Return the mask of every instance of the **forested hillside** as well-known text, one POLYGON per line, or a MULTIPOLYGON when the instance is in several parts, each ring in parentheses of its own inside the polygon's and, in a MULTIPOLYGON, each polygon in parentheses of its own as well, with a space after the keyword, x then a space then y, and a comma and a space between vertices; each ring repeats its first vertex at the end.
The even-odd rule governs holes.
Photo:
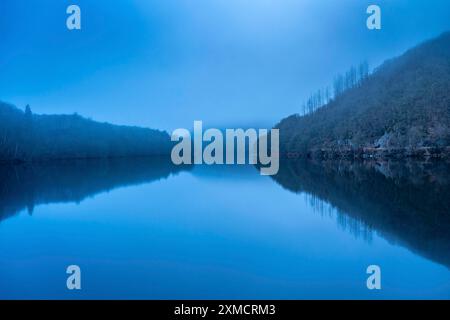
POLYGON ((448 154, 450 143, 450 31, 439 37, 410 50, 400 57, 387 61, 369 76, 344 92, 338 92, 326 105, 303 116, 293 115, 281 121, 276 127, 280 129, 281 152, 302 155, 329 157, 377 155, 396 155, 405 156, 434 154, 438 156, 448 154))
POLYGON ((104 158, 169 154, 171 146, 170 137, 166 132, 135 127, 119 126, 96 122, 77 115, 37 115, 32 113, 29 106, 23 111, 13 106, 0 102, 0 161, 25 161, 49 159, 86 158, 104 158))

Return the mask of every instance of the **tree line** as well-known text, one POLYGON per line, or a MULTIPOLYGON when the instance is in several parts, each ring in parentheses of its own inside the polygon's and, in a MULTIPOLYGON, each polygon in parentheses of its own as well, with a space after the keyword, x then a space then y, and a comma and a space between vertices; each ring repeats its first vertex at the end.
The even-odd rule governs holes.
POLYGON ((322 107, 338 97, 348 90, 360 86, 370 75, 369 63, 365 61, 356 66, 351 66, 347 71, 336 76, 333 81, 332 88, 328 86, 323 89, 320 89, 310 95, 308 99, 302 104, 300 115, 302 116, 313 113, 322 107))
POLYGON ((121 126, 97 122, 82 117, 77 114, 69 115, 40 115, 32 113, 30 106, 26 106, 24 112, 14 106, 0 102, 0 161, 27 161, 49 159, 98 158, 132 157, 170 154, 172 143, 167 132, 143 128, 127 126, 121 126))

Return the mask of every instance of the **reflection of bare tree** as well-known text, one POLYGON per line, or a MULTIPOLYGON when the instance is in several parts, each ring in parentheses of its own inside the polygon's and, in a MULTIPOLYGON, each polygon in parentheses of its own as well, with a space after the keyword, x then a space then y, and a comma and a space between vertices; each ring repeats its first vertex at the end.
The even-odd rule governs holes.
POLYGON ((339 226, 356 236, 370 241, 373 232, 377 232, 389 240, 403 245, 427 257, 450 267, 450 164, 445 162, 404 162, 396 161, 374 162, 329 161, 317 162, 304 160, 281 163, 279 174, 273 178, 285 188, 293 192, 309 194, 308 199, 314 209, 322 215, 330 215, 335 218, 339 226))
POLYGON ((336 220, 339 227, 343 230, 348 232, 356 238, 361 238, 368 242, 371 242, 373 238, 373 230, 363 221, 357 218, 350 216, 338 208, 327 202, 315 195, 306 193, 304 194, 307 204, 312 208, 314 213, 318 214, 322 217, 336 220))

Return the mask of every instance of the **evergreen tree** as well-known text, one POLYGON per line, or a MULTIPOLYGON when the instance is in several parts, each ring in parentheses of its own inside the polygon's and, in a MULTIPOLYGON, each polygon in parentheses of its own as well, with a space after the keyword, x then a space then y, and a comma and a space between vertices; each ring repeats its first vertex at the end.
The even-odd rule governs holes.
POLYGON ((25 114, 27 118, 30 118, 32 116, 32 112, 30 107, 27 103, 25 110, 25 114))

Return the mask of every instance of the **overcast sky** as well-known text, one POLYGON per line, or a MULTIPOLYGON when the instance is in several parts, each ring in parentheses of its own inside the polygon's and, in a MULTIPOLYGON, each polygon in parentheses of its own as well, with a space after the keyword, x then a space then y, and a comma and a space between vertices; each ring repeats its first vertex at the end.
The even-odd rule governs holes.
POLYGON ((115 0, 0 0, 0 99, 22 108, 29 103, 35 113, 77 113, 97 120, 172 130, 179 127, 191 128, 194 120, 203 120, 206 126, 272 125, 285 116, 299 111, 303 100, 313 91, 330 83, 336 74, 363 60, 368 60, 371 66, 376 66, 386 59, 397 55, 420 42, 450 29, 450 0, 391 0, 385 1, 341 0, 115 0), (369 31, 366 27, 366 7, 373 3, 382 7, 382 31, 369 31), (82 12, 82 31, 69 31, 66 27, 66 7, 71 4, 80 5, 82 12))

